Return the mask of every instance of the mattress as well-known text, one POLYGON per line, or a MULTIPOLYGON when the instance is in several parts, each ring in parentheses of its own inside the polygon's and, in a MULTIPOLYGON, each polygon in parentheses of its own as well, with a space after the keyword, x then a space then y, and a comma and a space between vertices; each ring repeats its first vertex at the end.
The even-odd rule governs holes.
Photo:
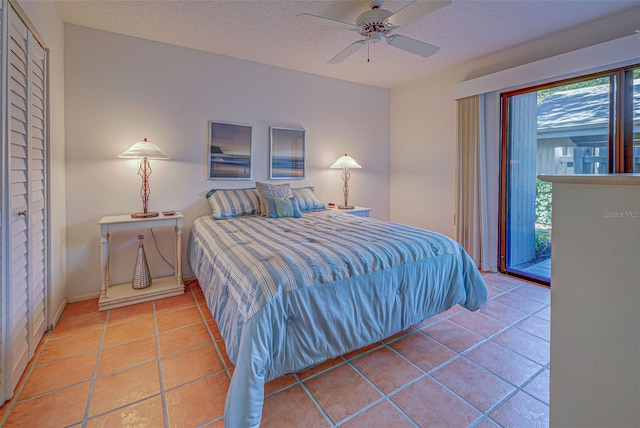
POLYGON ((215 220, 208 216, 197 219, 193 224, 189 253, 190 264, 202 288, 209 308, 219 327, 229 357, 235 366, 225 408, 225 427, 259 427, 264 399, 264 383, 281 375, 298 372, 323 361, 383 339, 420 322, 426 318, 459 304, 471 310, 477 310, 487 297, 486 286, 474 263, 457 242, 439 233, 364 217, 354 216, 330 210, 307 212, 300 218, 269 218, 252 216, 215 220))

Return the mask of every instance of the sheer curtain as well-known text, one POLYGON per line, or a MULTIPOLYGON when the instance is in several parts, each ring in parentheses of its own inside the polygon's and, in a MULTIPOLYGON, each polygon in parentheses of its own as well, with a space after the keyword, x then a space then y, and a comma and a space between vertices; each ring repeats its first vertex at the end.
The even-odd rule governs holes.
POLYGON ((487 173, 484 102, 486 97, 482 94, 457 100, 457 108, 458 124, 457 128, 458 148, 458 177, 457 219, 456 226, 457 238, 481 270, 496 271, 495 254, 491 255, 490 246, 487 201, 487 173))

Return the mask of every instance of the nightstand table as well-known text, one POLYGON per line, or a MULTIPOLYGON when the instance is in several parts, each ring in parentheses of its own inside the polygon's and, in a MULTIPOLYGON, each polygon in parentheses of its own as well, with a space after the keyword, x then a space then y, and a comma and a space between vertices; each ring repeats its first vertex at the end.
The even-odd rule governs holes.
POLYGON ((355 206, 354 209, 340 209, 336 207, 334 208, 329 208, 335 211, 347 214, 363 217, 370 217, 370 212, 373 210, 370 208, 358 206, 355 206))
POLYGON ((163 298, 185 294, 181 270, 182 244, 182 229, 184 217, 180 212, 170 216, 160 215, 156 217, 146 218, 133 218, 129 215, 105 216, 99 221, 101 236, 101 269, 102 279, 101 292, 99 300, 99 310, 102 311, 163 298), (174 227, 175 235, 175 272, 173 276, 153 278, 151 286, 141 289, 134 289, 130 283, 110 286, 109 272, 110 259, 109 237, 111 233, 156 228, 174 227))

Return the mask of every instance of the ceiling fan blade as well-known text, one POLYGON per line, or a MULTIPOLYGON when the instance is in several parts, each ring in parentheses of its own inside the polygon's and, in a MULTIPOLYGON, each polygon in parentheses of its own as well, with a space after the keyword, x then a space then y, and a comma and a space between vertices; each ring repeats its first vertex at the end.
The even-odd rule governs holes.
POLYGON ((297 18, 305 21, 320 24, 327 26, 354 31, 356 31, 360 28, 352 24, 319 16, 314 15, 306 13, 297 14, 297 18))
POLYGON ((327 62, 330 64, 336 64, 341 62, 354 53, 366 44, 367 40, 358 40, 350 45, 330 60, 327 62))
POLYGON ((417 55, 424 57, 428 57, 436 53, 439 49, 439 47, 401 35, 392 35, 387 38, 387 42, 391 45, 398 48, 417 55))
POLYGON ((439 9, 450 4, 451 0, 432 1, 430 0, 415 0, 388 18, 388 22, 395 26, 403 26, 439 9))

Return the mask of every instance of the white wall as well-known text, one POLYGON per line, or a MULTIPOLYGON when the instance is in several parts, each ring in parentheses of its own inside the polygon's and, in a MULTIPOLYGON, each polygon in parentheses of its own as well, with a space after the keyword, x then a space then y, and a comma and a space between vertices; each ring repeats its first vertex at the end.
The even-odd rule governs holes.
POLYGON ((455 190, 456 158, 456 106, 451 97, 451 86, 462 80, 464 75, 460 70, 454 70, 441 73, 426 79, 405 85, 392 91, 391 106, 391 220, 397 222, 437 231, 453 237, 455 233, 454 221, 456 194, 455 190))
MULTIPOLYGON (((184 48, 67 24, 65 28, 65 77, 67 148, 67 217, 68 297, 79 298, 96 295, 100 288, 100 243, 97 222, 104 215, 124 214, 141 210, 140 182, 134 161, 116 158, 132 143, 144 137, 157 144, 172 159, 152 162, 150 210, 177 209, 185 214, 185 239, 194 219, 211 211, 203 195, 211 188, 253 187, 253 181, 208 181, 206 177, 207 121, 214 120, 253 125, 253 180, 264 181, 268 177, 269 126, 304 127, 307 132, 307 180, 291 182, 294 186, 313 184, 321 201, 340 201, 342 187, 340 171, 327 168, 346 151, 364 167, 351 173, 351 203, 373 207, 373 217, 389 219, 389 196, 390 94, 388 90, 349 83, 184 48)), ((111 279, 114 284, 130 280, 134 264, 136 237, 126 234, 112 238, 112 249, 117 250, 112 261, 111 279)), ((152 275, 167 274, 171 271, 157 256, 152 239, 144 240, 152 275)), ((171 233, 159 230, 156 234, 163 255, 171 256, 171 233)), ((184 272, 191 273, 187 263, 184 272)))
POLYGON ((66 256, 66 226, 65 219, 66 215, 65 160, 65 120, 64 97, 64 25, 53 2, 38 2, 20 1, 19 4, 25 12, 49 50, 49 108, 50 142, 49 148, 50 166, 49 186, 50 190, 50 270, 49 274, 51 287, 49 314, 49 321, 53 321, 53 317, 60 315, 66 292, 66 278, 65 274, 66 256))
MULTIPOLYGON (((454 217, 456 208, 456 107, 453 90, 462 87, 461 83, 473 78, 482 81, 482 76, 517 67, 554 55, 560 58, 560 69, 565 71, 558 79, 564 77, 571 71, 577 71, 585 64, 593 65, 594 50, 581 48, 632 34, 637 27, 640 16, 640 7, 636 9, 505 51, 459 66, 391 90, 391 220, 434 230, 455 237, 454 217), (578 56, 569 54, 563 59, 562 53, 578 52, 578 56), (579 55, 584 55, 584 61, 580 61, 579 55)), ((489 169, 492 175, 489 185, 495 193, 490 199, 491 209, 497 222, 500 144, 499 125, 499 95, 496 91, 487 101, 488 115, 486 119, 489 169)), ((522 85, 531 84, 541 78, 534 75, 519 73, 522 85)), ((618 49, 626 49, 627 44, 623 44, 618 49)), ((494 85, 491 90, 496 90, 495 82, 491 81, 494 85)), ((513 75, 508 83, 513 84, 513 75)))

